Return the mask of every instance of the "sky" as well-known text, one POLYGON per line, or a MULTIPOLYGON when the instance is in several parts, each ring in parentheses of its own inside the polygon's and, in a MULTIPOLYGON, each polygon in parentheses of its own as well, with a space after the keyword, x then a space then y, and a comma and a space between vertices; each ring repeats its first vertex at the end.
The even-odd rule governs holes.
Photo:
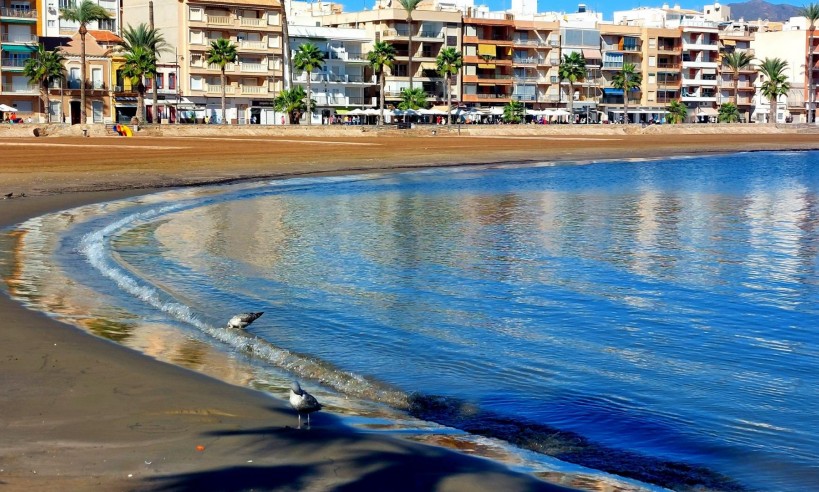
MULTIPOLYGON (((677 4, 684 8, 698 10, 702 10, 706 4, 713 4, 715 0, 702 0, 698 1, 684 0, 587 0, 538 0, 538 12, 554 11, 563 12, 575 12, 579 3, 585 3, 588 9, 603 13, 604 20, 612 20, 614 10, 627 10, 640 7, 660 7, 664 3, 671 5, 677 4)), ((365 7, 369 9, 375 4, 374 0, 334 0, 344 5, 346 11, 356 11, 361 10, 365 7)), ((475 6, 486 5, 492 10, 504 10, 511 7, 511 0, 474 0, 475 6)), ((770 3, 777 4, 788 4, 801 6, 814 0, 765 0, 770 3)), ((740 3, 746 0, 724 0, 723 3, 740 3)))

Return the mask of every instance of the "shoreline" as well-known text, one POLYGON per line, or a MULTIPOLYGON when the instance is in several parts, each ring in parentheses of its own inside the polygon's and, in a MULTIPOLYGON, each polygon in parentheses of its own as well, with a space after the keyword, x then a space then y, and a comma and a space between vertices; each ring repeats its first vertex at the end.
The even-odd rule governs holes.
MULTIPOLYGON (((186 369, 166 364, 33 312, 0 295, 0 313, 7 319, 0 359, 4 392, 0 399, 0 463, 0 482, 13 490, 24 487, 123 490, 209 488, 222 484, 235 488, 271 488, 322 489, 338 487, 386 487, 395 490, 461 489, 564 490, 489 461, 383 436, 366 435, 341 426, 333 415, 324 413, 310 433, 297 433, 293 427, 294 413, 276 396, 227 384, 186 369), (203 452, 196 451, 197 444, 206 446, 203 452)), ((97 166, 74 162, 82 158, 66 152, 43 161, 36 148, 44 140, 18 139, 11 152, 20 151, 12 165, 0 163, 0 184, 25 186, 27 197, 0 202, 0 228, 43 214, 80 205, 145 194, 167 188, 305 175, 343 174, 440 166, 405 161, 385 166, 373 161, 353 168, 343 143, 337 142, 277 165, 264 164, 277 156, 257 150, 250 158, 240 153, 246 139, 219 139, 221 147, 190 166, 179 157, 158 156, 159 162, 130 167, 127 159, 97 166)), ((556 153, 572 158, 528 160, 558 162, 665 156, 731 152, 724 144, 705 143, 697 152, 689 147, 694 137, 672 145, 658 140, 636 148, 631 138, 614 148, 577 147, 578 139, 557 146, 556 153)), ((544 141, 508 141, 502 151, 482 151, 480 162, 465 162, 474 154, 446 155, 443 165, 464 165, 525 163, 517 156, 540 149, 544 141)), ((754 150, 819 150, 819 135, 804 135, 797 139, 758 138, 754 150)), ((149 137, 137 139, 148 155, 161 147, 177 147, 176 139, 149 137)), ((370 160, 395 158, 391 149, 368 147, 370 160)), ((416 148, 423 137, 403 137, 400 148, 416 148)), ((102 150, 125 140, 93 139, 102 150)), ((69 147, 84 148, 89 139, 65 139, 69 147)), ((305 142, 290 143, 292 154, 305 142)), ((0 149, 7 152, 6 139, 0 139, 0 149)))

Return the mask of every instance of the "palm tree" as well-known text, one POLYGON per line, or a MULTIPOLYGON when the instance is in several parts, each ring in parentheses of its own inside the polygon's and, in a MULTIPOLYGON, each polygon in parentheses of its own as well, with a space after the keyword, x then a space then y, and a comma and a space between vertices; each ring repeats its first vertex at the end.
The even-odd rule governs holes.
POLYGON ((284 112, 288 115, 288 121, 297 124, 299 121, 299 114, 306 110, 306 106, 305 101, 307 98, 306 94, 301 86, 295 86, 291 89, 285 89, 277 96, 274 102, 276 110, 284 112))
MULTIPOLYGON (((559 66, 559 76, 561 80, 568 80, 570 88, 569 101, 568 106, 569 112, 573 114, 573 109, 574 87, 575 82, 584 80, 586 75, 586 65, 585 58, 579 52, 573 52, 564 56, 559 66)), ((570 118, 570 122, 573 122, 573 118, 570 118)))
POLYGON ((519 123, 522 121, 524 114, 524 108, 523 104, 519 101, 510 101, 503 109, 503 120, 508 123, 519 123))
POLYGON ((719 109, 718 121, 728 123, 736 123, 739 119, 739 112, 737 106, 734 104, 729 102, 721 105, 719 109))
POLYGON ((634 89, 640 87, 642 80, 641 74, 637 73, 635 64, 631 63, 624 63, 621 71, 615 74, 612 78, 611 85, 614 88, 623 90, 624 108, 624 121, 627 125, 630 122, 628 114, 628 94, 634 89))
POLYGON ((237 46, 228 39, 222 38, 212 41, 209 50, 205 53, 207 64, 216 64, 220 67, 221 99, 222 125, 227 124, 226 111, 226 64, 235 62, 237 58, 237 46))
POLYGON ((132 47, 130 50, 124 53, 124 62, 122 68, 122 74, 130 79, 132 84, 136 86, 137 92, 137 120, 141 123, 145 122, 144 115, 144 98, 146 87, 143 81, 146 78, 152 78, 156 72, 156 58, 153 52, 149 47, 136 45, 132 47))
POLYGON ((379 93, 380 105, 380 109, 378 121, 378 126, 383 126, 384 106, 384 98, 385 72, 387 68, 391 68, 395 62, 396 52, 394 46, 385 42, 379 41, 374 44, 372 49, 368 54, 368 60, 371 66, 378 75, 380 88, 379 93))
MULTIPOLYGON (((35 56, 28 59, 23 70, 23 74, 28 78, 29 82, 39 84, 41 96, 44 104, 46 115, 50 115, 49 84, 53 79, 63 79, 65 76, 63 63, 66 61, 59 48, 52 51, 46 51, 43 45, 40 44, 35 56)), ((50 121, 49 117, 46 122, 50 121)))
POLYGON ((725 66, 731 69, 734 88, 733 103, 736 106, 738 102, 738 90, 739 72, 744 69, 748 68, 754 59, 754 58, 744 51, 734 51, 723 56, 722 61, 725 66))
POLYGON ((295 54, 293 60, 293 64, 296 69, 302 70, 307 73, 307 103, 308 125, 312 125, 312 108, 310 103, 312 95, 311 76, 314 69, 319 69, 323 66, 325 57, 324 53, 315 45, 311 43, 306 43, 299 46, 298 50, 295 54))
POLYGON ((415 11, 422 0, 399 0, 400 5, 404 8, 407 13, 406 19, 409 31, 408 35, 409 39, 408 44, 408 62, 409 84, 409 88, 413 89, 413 70, 412 66, 413 62, 413 53, 412 46, 413 34, 412 21, 413 23, 412 14, 415 11))
POLYGON ((81 62, 81 82, 80 89, 81 99, 80 120, 82 124, 86 124, 86 105, 85 84, 87 75, 86 72, 86 52, 85 37, 87 33, 87 24, 93 22, 108 19, 110 15, 107 10, 90 0, 84 0, 78 5, 75 4, 61 10, 60 15, 63 19, 79 23, 81 62))
POLYGON ((461 67, 463 62, 461 53, 454 48, 449 47, 442 50, 436 59, 437 71, 446 80, 447 112, 446 124, 451 125, 451 88, 452 76, 457 74, 461 67))
POLYGON ((790 88, 787 78, 784 72, 788 65, 786 61, 779 58, 765 58, 759 67, 759 71, 768 79, 761 84, 761 93, 770 100, 769 124, 776 124, 777 100, 780 95, 787 94, 790 88))
MULTIPOLYGON (((120 44, 123 51, 131 51, 132 47, 141 46, 147 48, 152 52, 157 62, 160 54, 172 51, 159 30, 151 27, 144 23, 141 23, 134 28, 130 25, 123 29, 122 34, 123 41, 120 44)), ((153 120, 157 123, 158 97, 158 84, 153 83, 153 120)), ((154 81, 156 82, 156 77, 157 73, 154 73, 154 81)))
POLYGON ((683 123, 686 119, 688 110, 686 106, 680 101, 672 100, 666 110, 668 114, 667 119, 668 123, 676 124, 683 123))
POLYGON ((814 37, 817 21, 819 21, 819 3, 811 3, 800 9, 800 15, 806 18, 809 22, 809 51, 806 66, 806 71, 808 78, 809 113, 807 119, 808 124, 815 120, 815 111, 814 107, 815 101, 815 88, 813 80, 813 71, 814 37))
POLYGON ((427 101, 427 96, 423 89, 424 88, 404 88, 401 92, 401 101, 398 105, 398 108, 402 110, 412 109, 414 110, 426 107, 427 101))

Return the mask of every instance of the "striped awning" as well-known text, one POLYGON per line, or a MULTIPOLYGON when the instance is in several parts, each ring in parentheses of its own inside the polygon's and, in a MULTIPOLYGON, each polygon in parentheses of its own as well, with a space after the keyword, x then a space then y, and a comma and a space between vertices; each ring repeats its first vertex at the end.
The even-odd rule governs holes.
POLYGON ((3 45, 1 49, 5 52, 16 53, 34 53, 37 49, 36 47, 27 45, 3 45))

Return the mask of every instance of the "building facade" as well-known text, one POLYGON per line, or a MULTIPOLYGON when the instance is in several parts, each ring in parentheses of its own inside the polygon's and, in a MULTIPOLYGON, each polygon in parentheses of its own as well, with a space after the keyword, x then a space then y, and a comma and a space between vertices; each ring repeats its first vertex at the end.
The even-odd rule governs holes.
POLYGON ((38 39, 38 13, 36 2, 27 0, 0 0, 0 103, 19 109, 20 113, 40 112, 39 87, 35 84, 31 84, 23 74, 23 69, 27 60, 36 52, 38 39))

